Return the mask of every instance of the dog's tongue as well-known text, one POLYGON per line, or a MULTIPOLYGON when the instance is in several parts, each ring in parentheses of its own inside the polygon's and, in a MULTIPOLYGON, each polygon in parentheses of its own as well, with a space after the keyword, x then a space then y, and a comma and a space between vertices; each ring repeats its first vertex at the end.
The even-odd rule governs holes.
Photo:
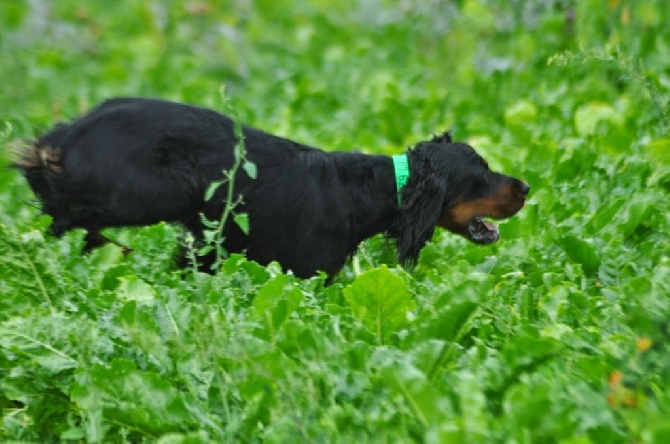
POLYGON ((477 243, 484 244, 495 243, 499 238, 499 233, 497 227, 493 224, 485 220, 481 217, 474 217, 468 224, 468 233, 470 240, 477 243))

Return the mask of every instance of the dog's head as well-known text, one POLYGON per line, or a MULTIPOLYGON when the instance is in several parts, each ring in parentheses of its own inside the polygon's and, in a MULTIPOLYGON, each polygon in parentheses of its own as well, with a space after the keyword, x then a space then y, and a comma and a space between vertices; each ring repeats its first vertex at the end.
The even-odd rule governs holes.
POLYGON ((445 133, 426 142, 421 142, 409 151, 410 177, 408 183, 401 191, 402 204, 396 229, 398 236, 399 256, 401 261, 415 261, 422 246, 431 238, 435 227, 440 226, 478 244, 490 244, 500 239, 497 227, 485 218, 506 219, 516 214, 524 205, 530 188, 525 182, 490 170, 486 161, 469 145, 452 141, 449 134, 445 133))

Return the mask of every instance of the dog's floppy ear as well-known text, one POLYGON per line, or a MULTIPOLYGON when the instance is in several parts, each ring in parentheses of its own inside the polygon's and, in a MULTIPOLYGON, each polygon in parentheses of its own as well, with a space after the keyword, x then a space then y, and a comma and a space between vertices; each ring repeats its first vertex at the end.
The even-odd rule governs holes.
POLYGON ((431 141, 431 142, 436 143, 452 143, 452 139, 451 134, 449 130, 448 130, 443 133, 439 135, 435 135, 431 141))
POLYGON ((430 163, 428 159, 416 150, 410 152, 410 179, 401 192, 401 203, 400 212, 395 224, 394 231, 397 236, 398 252, 398 259, 401 264, 412 265, 416 262, 421 248, 431 239, 442 211, 446 193, 446 183, 445 178, 439 176, 430 163))

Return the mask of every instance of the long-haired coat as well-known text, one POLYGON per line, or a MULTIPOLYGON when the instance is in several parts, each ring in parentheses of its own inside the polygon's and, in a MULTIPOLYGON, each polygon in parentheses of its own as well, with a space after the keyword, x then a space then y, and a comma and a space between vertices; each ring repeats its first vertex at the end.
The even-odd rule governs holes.
MULTIPOLYGON (((425 243, 430 240, 437 225, 481 244, 498 241, 497 227, 483 218, 501 219, 511 217, 523 207, 529 187, 520 180, 491 171, 484 160, 468 145, 453 142, 447 133, 420 143, 407 152, 410 178, 398 195, 393 162, 388 156, 343 152, 326 152, 244 126, 243 131, 248 159, 256 165, 258 175, 254 180, 240 170, 234 179, 235 196, 242 196, 242 204, 235 211, 248 213, 250 227, 247 235, 232 221, 224 227, 224 246, 228 252, 243 252, 263 265, 275 260, 299 277, 311 276, 321 269, 331 276, 340 270, 360 242, 380 232, 397 241, 399 262, 414 262, 425 243)), ((218 189, 211 200, 203 199, 208 186, 233 165, 235 140, 233 120, 212 110, 154 99, 118 98, 107 101, 70 124, 61 124, 23 150, 17 164, 43 204, 43 212, 53 217, 52 232, 57 236, 75 227, 87 228, 87 250, 105 241, 98 231, 106 227, 146 225, 163 221, 180 223, 201 240, 204 228, 200 214, 211 220, 219 220, 225 205, 226 184, 218 189)))

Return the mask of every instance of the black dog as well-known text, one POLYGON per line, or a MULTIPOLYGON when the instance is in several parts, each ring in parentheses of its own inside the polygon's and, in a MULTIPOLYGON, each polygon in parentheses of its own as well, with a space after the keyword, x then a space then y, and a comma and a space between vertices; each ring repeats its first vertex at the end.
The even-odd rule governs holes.
MULTIPOLYGON (((325 152, 245 126, 243 131, 248 159, 258 167, 255 180, 239 170, 234 183, 235 196, 243 199, 236 211, 248 213, 250 228, 247 235, 233 221, 224 227, 224 246, 228 252, 243 252, 263 265, 275 260, 299 277, 311 276, 321 269, 331 276, 340 270, 360 242, 380 232, 397 241, 399 262, 414 262, 425 243, 430 240, 438 225, 481 245, 498 241, 498 230, 483 217, 498 219, 511 217, 523 207, 530 186, 520 180, 490 171, 486 163, 469 145, 452 142, 448 133, 418 144, 395 164, 391 157, 343 152, 325 152), (408 182, 397 192, 396 176, 406 174, 401 163, 408 162, 408 182)), ((52 232, 57 236, 77 226, 88 230, 87 250, 106 241, 98 232, 104 227, 135 226, 167 221, 181 223, 200 240, 204 229, 200 214, 211 220, 219 220, 225 205, 226 185, 221 186, 210 200, 203 199, 209 184, 223 178, 222 171, 230 169, 234 160, 233 147, 237 144, 232 120, 212 110, 152 99, 120 98, 109 100, 70 124, 60 124, 39 140, 23 149, 17 164, 43 204, 43 212, 53 217, 52 232)))

